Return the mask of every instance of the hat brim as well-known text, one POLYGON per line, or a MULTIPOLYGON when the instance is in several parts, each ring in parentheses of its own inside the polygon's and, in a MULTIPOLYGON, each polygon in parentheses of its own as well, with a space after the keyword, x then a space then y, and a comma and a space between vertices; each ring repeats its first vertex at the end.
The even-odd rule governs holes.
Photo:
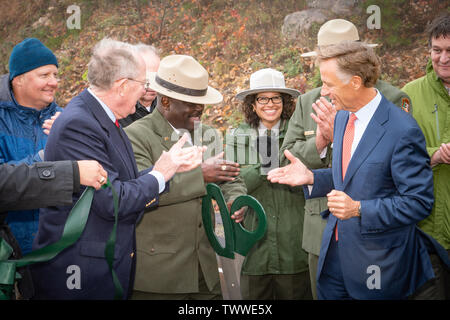
MULTIPOLYGON (((302 57, 315 57, 317 56, 317 52, 315 51, 309 51, 311 52, 307 52, 300 55, 302 57)), ((373 48, 378 46, 378 44, 365 44, 369 47, 373 48)))
POLYGON ((158 84, 155 80, 156 76, 156 72, 152 72, 154 73, 150 73, 149 78, 150 85, 149 86, 150 89, 156 92, 169 97, 175 99, 191 103, 202 104, 209 104, 207 105, 218 104, 223 101, 223 97, 221 93, 217 90, 209 86, 208 86, 206 94, 202 96, 194 96, 178 93, 172 90, 166 88, 158 84))
POLYGON ((244 90, 236 94, 236 98, 243 101, 244 100, 246 96, 253 94, 264 92, 277 92, 286 93, 290 95, 295 98, 299 96, 302 93, 296 89, 284 88, 264 87, 266 88, 261 88, 244 90))

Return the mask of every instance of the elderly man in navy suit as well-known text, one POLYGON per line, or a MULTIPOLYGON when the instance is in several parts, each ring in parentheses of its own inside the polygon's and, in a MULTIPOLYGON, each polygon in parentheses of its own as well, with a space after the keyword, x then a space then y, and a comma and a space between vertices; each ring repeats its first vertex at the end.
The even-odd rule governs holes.
MULTIPOLYGON (((330 98, 332 103, 327 106, 338 109, 334 125, 333 163, 331 168, 310 171, 287 150, 284 155, 292 162, 285 167, 272 170, 268 176, 269 181, 292 185, 305 185, 304 190, 307 197, 327 196, 329 210, 321 214, 328 219, 323 235, 318 267, 317 284, 319 299, 405 299, 434 275, 426 246, 431 240, 416 227, 416 223, 429 215, 433 204, 432 174, 423 134, 413 118, 387 100, 374 86, 380 72, 379 60, 370 47, 360 42, 345 42, 338 45, 320 48, 318 56, 323 85, 321 94, 330 98)), ((317 132, 320 134, 320 122, 317 132)))
MULTIPOLYGON (((112 269, 117 275, 114 279, 105 256, 105 246, 115 223, 113 197, 111 188, 96 191, 93 200, 88 220, 80 239, 49 262, 33 265, 32 272, 37 299, 111 299, 122 289, 123 293, 120 298, 127 299, 133 287, 136 257, 135 226, 145 209, 158 206, 159 194, 165 191, 171 178, 175 173, 191 170, 201 164, 203 149, 199 147, 182 148, 188 137, 182 137, 169 151, 162 154, 153 167, 139 172, 137 168, 131 144, 117 121, 134 112, 136 103, 145 91, 146 81, 146 64, 132 45, 104 38, 96 46, 88 66, 88 76, 90 87, 73 99, 67 106, 64 113, 54 122, 45 150, 45 160, 62 160, 95 159, 103 166, 118 196, 118 219, 112 269)), ((33 247, 37 249, 57 241, 61 236, 69 212, 72 206, 46 208, 41 211, 38 231, 33 247)), ((79 198, 80 194, 76 194, 73 199, 73 204, 79 198)))

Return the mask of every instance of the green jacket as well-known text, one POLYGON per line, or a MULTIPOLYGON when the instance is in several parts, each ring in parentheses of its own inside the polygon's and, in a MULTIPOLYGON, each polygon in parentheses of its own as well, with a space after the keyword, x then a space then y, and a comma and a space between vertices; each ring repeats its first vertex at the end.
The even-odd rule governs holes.
MULTIPOLYGON (((442 82, 437 76, 432 66, 431 61, 427 64, 426 75, 407 84, 403 89, 411 98, 414 105, 413 115, 423 132, 426 140, 427 148, 430 158, 438 149, 442 143, 450 143, 450 97, 442 82)), ((434 181, 434 191, 435 201, 433 209, 429 217, 419 223, 419 226, 427 233, 434 237, 445 249, 450 250, 450 165, 446 164, 438 164, 432 168, 434 181)))
MULTIPOLYGON (((160 196, 158 208, 144 215, 137 227, 137 264, 134 289, 140 291, 156 293, 191 293, 198 292, 198 274, 200 265, 209 290, 220 287, 216 256, 206 236, 202 222, 201 209, 202 198, 206 193, 202 171, 199 167, 191 171, 175 174, 170 182, 169 191, 160 196)), ((155 163, 163 151, 168 151, 179 137, 157 108, 153 113, 136 121, 125 129, 133 147, 138 168, 147 168, 155 163)), ((217 131, 201 124, 199 131, 194 133, 193 138, 195 144, 196 134, 200 131, 201 143, 209 147, 204 154, 211 156, 221 152, 223 148, 221 136, 217 131)), ((238 179, 234 181, 221 184, 221 188, 227 201, 233 200, 238 196, 246 193, 245 185, 242 180, 238 179)))
MULTIPOLYGON (((311 118, 310 114, 314 112, 312 105, 320 96, 321 87, 312 90, 298 97, 295 111, 290 120, 288 129, 282 146, 280 150, 280 164, 285 166, 288 162, 284 155, 284 150, 290 150, 293 155, 297 157, 310 169, 317 169, 331 166, 331 150, 330 145, 327 149, 327 154, 325 158, 321 159, 316 149, 315 140, 316 125, 315 121, 311 118)), ((303 236, 303 249, 312 254, 319 255, 323 230, 326 224, 326 220, 322 219, 320 212, 327 210, 327 198, 306 199, 305 206, 305 212, 303 236)), ((411 105, 409 97, 403 92, 389 84, 379 79, 375 86, 386 98, 406 111, 411 111, 411 105)))
MULTIPOLYGON (((242 269, 242 274, 251 275, 280 274, 293 274, 308 270, 307 253, 301 249, 303 226, 303 219, 304 197, 303 193, 299 187, 293 188, 286 185, 273 184, 268 181, 266 175, 260 175, 259 157, 255 156, 256 162, 242 161, 235 158, 227 158, 241 163, 241 175, 244 179, 249 194, 259 200, 265 210, 267 217, 267 231, 263 238, 254 246, 245 258, 242 269)), ((251 155, 257 155, 255 139, 245 139, 237 140, 228 135, 226 139, 226 151, 235 148, 238 143, 237 149, 241 154, 251 155)), ((231 134, 235 136, 252 136, 256 138, 258 131, 250 127, 247 123, 243 123, 231 134)), ((246 214, 244 225, 248 230, 256 229, 257 221, 255 213, 250 209, 246 214)), ((279 137, 279 147, 281 145, 288 126, 288 120, 280 123, 279 137)))

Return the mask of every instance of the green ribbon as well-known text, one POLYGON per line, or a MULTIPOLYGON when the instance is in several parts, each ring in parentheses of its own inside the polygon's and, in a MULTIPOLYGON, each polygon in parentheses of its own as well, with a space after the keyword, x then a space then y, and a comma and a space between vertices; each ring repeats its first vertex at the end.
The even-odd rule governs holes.
MULTIPOLYGON (((68 215, 61 238, 57 242, 31 252, 18 260, 8 260, 12 252, 12 248, 2 239, 0 239, 0 300, 8 300, 11 298, 14 286, 14 281, 18 278, 16 272, 16 268, 26 266, 35 263, 48 261, 52 259, 66 248, 74 244, 80 237, 84 230, 89 214, 95 190, 93 187, 87 187, 68 215)), ((102 188, 110 187, 113 195, 115 222, 111 233, 105 247, 105 256, 112 275, 115 288, 115 299, 121 299, 123 295, 123 289, 113 268, 114 255, 118 217, 118 199, 117 194, 109 180, 102 188)))

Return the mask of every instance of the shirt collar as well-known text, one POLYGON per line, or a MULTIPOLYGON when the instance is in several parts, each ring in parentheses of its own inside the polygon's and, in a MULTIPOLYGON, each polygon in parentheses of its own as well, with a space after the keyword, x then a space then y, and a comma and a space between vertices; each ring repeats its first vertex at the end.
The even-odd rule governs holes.
POLYGON ((106 113, 113 123, 117 122, 116 121, 116 118, 114 114, 106 104, 98 97, 95 94, 91 89, 92 88, 88 88, 87 90, 99 103, 106 113))
MULTIPOLYGON (((265 134, 266 130, 268 130, 268 128, 260 121, 258 128, 259 134, 261 135, 265 134)), ((281 120, 279 120, 270 130, 277 132, 279 131, 281 120)))
POLYGON ((381 101, 382 97, 378 89, 374 88, 377 92, 375 97, 367 104, 356 112, 355 113, 356 116, 359 121, 366 123, 368 123, 372 117, 381 101))

